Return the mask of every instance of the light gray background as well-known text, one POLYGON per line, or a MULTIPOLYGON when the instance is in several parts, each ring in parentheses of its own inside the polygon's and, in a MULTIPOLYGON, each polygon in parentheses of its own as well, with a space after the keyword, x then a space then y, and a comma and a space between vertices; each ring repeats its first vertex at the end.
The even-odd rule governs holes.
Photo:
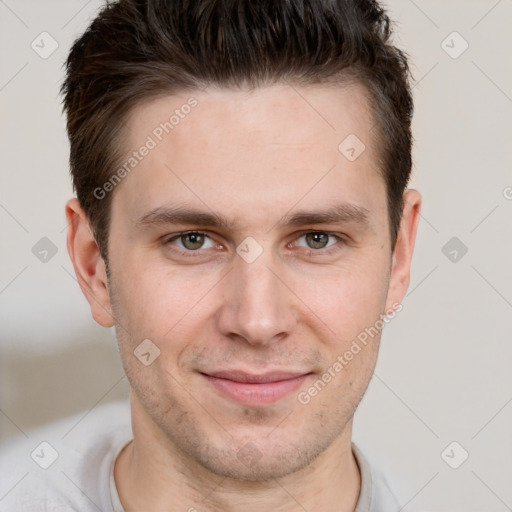
MULTIPOLYGON (((413 187, 422 191, 424 201, 410 288, 401 314, 386 328, 376 374, 356 416, 354 440, 388 471, 406 511, 418 510, 499 512, 512 509, 512 375, 510 370, 512 351, 512 239, 510 231, 512 208, 511 142, 512 138, 511 1, 401 1, 387 2, 397 26, 396 42, 409 53, 416 82, 414 89, 416 107, 413 187), (450 468, 440 454, 454 440, 469 453, 469 458, 457 469, 450 468), (442 247, 456 236, 469 250, 454 263, 442 252, 442 247), (470 47, 456 59, 465 42, 452 32, 457 31, 470 47)), ((95 325, 74 277, 65 244, 64 201, 72 195, 68 171, 68 147, 58 93, 63 74, 61 66, 71 45, 97 11, 100 2, 0 0, 1 67, 0 86, 1 126, 1 181, 0 202, 1 242, 0 291, 2 348, 0 429, 5 442, 20 437, 32 427, 127 396, 127 384, 118 360, 113 331, 95 325), (58 42, 58 49, 44 60, 31 47, 32 41, 39 42, 45 30, 58 42), (41 237, 48 237, 59 251, 44 264, 31 251, 41 237)), ((451 455, 451 462, 459 456, 458 447, 451 455)))

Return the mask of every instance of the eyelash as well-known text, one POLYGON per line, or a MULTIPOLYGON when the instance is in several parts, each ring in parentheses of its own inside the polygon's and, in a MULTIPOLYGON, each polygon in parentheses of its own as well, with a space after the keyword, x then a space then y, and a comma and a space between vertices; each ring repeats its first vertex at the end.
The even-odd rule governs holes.
MULTIPOLYGON (((325 234, 329 236, 337 239, 337 243, 333 244, 325 249, 307 249, 303 246, 302 249, 306 249, 306 256, 332 255, 341 250, 339 242, 343 245, 346 241, 345 238, 337 234, 326 231, 316 230, 308 230, 300 232, 295 240, 296 240, 308 234, 317 233, 325 234)), ((170 246, 172 242, 188 234, 199 234, 211 239, 208 233, 203 231, 194 230, 183 232, 173 235, 169 238, 165 238, 163 242, 165 246, 170 246)), ((202 256, 203 249, 191 250, 184 250, 174 247, 172 250, 180 256, 191 258, 202 256)))

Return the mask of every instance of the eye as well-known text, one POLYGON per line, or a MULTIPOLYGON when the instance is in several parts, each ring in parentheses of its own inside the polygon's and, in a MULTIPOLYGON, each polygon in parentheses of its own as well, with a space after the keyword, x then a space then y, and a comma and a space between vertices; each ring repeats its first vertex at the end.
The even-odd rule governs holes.
POLYGON ((328 234, 324 233, 312 232, 314 233, 309 233, 305 235, 305 239, 308 246, 315 249, 322 249, 328 246, 329 238, 328 234))
POLYGON ((296 244, 299 246, 317 250, 324 249, 336 244, 340 237, 334 235, 326 232, 317 231, 307 232, 297 239, 298 241, 304 238, 306 245, 296 244), (329 243, 329 239, 331 239, 332 243, 329 243))
POLYGON ((196 231, 191 232, 182 233, 172 237, 165 242, 169 244, 175 245, 181 249, 185 249, 187 251, 196 251, 200 249, 206 249, 211 248, 215 246, 215 244, 208 235, 204 233, 196 231))
MULTIPOLYGON (((199 231, 191 231, 174 234, 163 240, 164 245, 177 256, 186 257, 213 255, 208 249, 222 249, 222 245, 215 242, 207 233, 199 231)), ((322 231, 309 231, 304 233, 287 246, 290 248, 294 246, 305 248, 305 255, 312 256, 331 255, 341 250, 344 243, 344 238, 336 234, 322 231)))

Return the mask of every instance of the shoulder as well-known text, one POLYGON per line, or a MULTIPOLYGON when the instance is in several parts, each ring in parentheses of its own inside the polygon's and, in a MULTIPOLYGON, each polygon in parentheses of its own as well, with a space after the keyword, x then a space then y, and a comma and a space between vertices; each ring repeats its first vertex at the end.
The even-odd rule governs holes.
POLYGON ((0 510, 8 510, 14 512, 29 512, 61 510, 110 510, 103 502, 109 503, 109 478, 111 467, 116 456, 122 448, 132 437, 129 405, 125 402, 119 402, 98 407, 34 430, 26 432, 26 436, 22 436, 0 449, 0 473, 2 477, 0 485, 0 510))
POLYGON ((360 495, 355 512, 397 512, 401 509, 397 498, 392 490, 384 473, 378 466, 371 464, 360 448, 359 448, 352 442, 352 449, 360 470, 361 478, 361 488, 360 495))

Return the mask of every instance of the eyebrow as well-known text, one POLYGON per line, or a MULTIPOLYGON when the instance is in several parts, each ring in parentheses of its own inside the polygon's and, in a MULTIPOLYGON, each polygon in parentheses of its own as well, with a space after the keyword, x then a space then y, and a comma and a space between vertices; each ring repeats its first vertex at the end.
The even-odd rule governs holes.
MULTIPOLYGON (((236 223, 230 221, 227 217, 212 211, 204 211, 185 206, 174 206, 172 207, 158 207, 142 215, 136 222, 136 227, 143 227, 153 225, 175 224, 222 228, 229 231, 236 229, 236 223)), ((285 215, 272 227, 281 226, 296 227, 302 225, 355 223, 365 227, 369 225, 369 210, 359 205, 347 203, 342 203, 322 210, 305 210, 285 215)))

